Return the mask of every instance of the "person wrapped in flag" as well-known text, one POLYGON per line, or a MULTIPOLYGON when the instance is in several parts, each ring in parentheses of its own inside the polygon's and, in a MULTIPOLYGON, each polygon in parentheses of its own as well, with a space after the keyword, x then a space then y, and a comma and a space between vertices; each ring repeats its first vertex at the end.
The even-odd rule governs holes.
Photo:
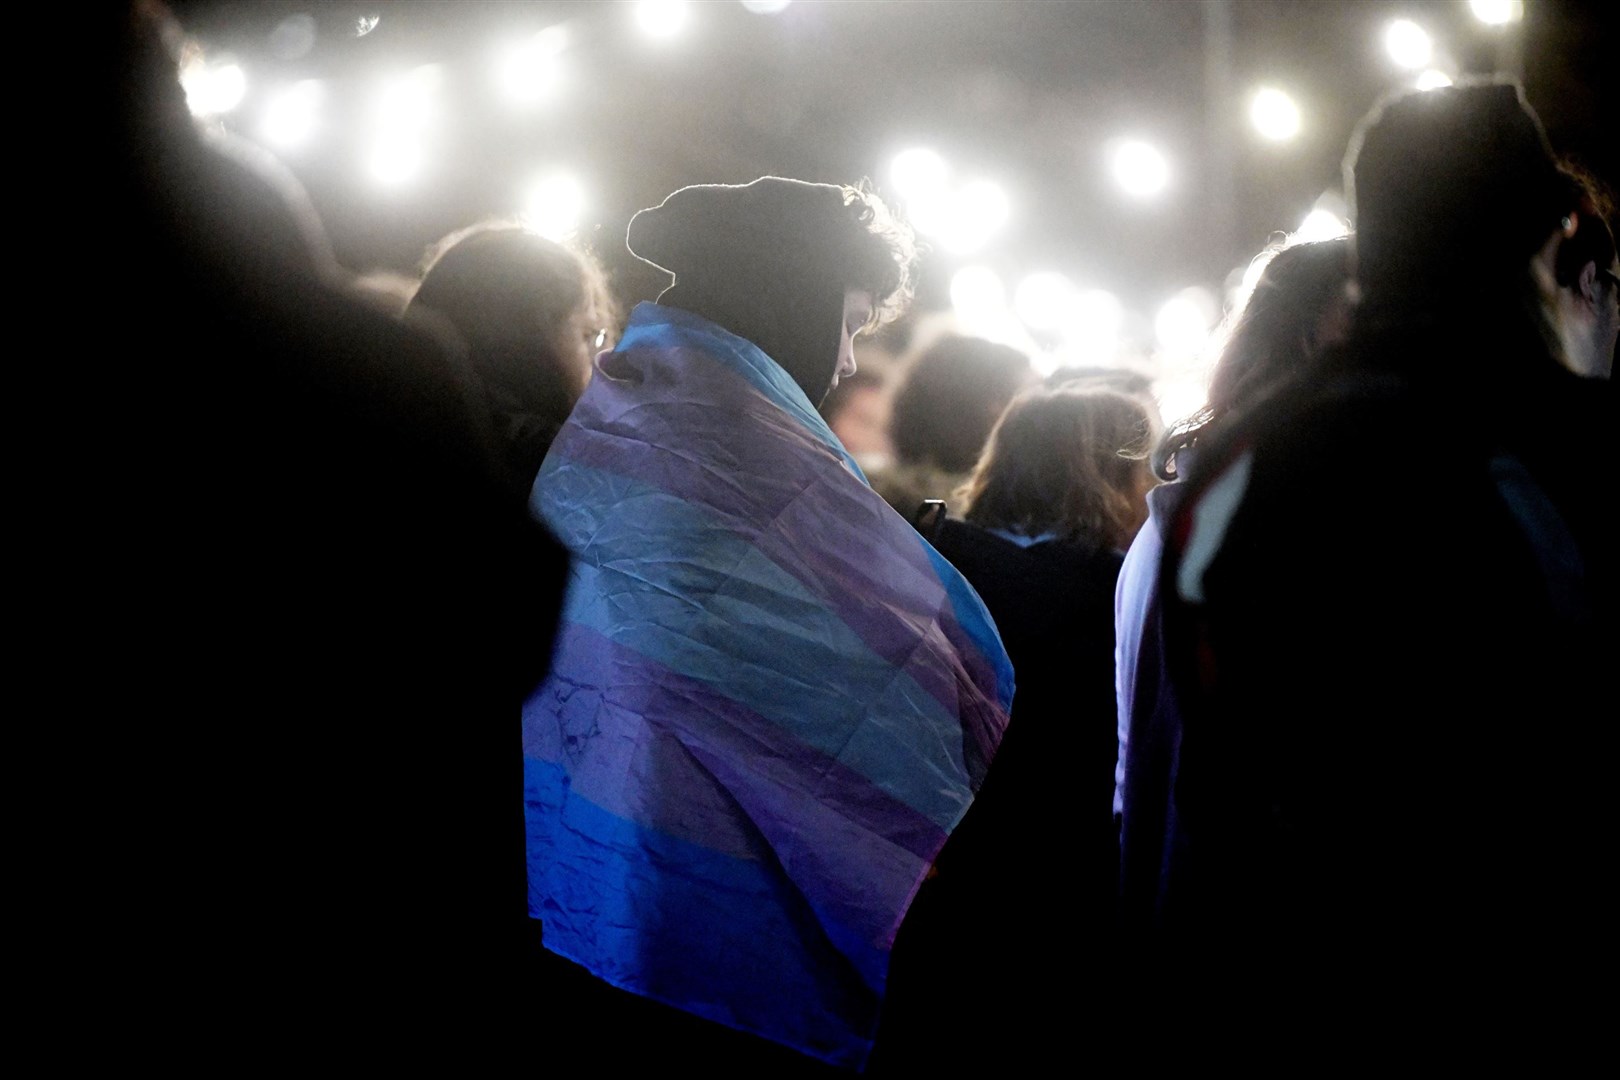
POLYGON ((992 620, 967 582, 875 493, 815 409, 836 380, 854 371, 852 338, 901 307, 909 292, 911 238, 875 196, 859 189, 766 177, 745 185, 685 187, 629 223, 631 252, 676 277, 656 303, 638 305, 616 350, 597 359, 595 377, 551 448, 532 491, 531 508, 569 547, 573 567, 551 675, 526 703, 523 717, 530 915, 542 922, 545 946, 615 986, 843 1067, 860 1068, 871 1051, 895 932, 930 865, 972 801, 1004 731, 1013 691, 1012 671, 992 620))

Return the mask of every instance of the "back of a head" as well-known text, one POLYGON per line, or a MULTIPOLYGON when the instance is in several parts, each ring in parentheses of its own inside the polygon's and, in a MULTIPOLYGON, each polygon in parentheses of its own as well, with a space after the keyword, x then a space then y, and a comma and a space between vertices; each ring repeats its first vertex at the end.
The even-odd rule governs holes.
POLYGON ((959 473, 973 468, 998 417, 1013 398, 1036 379, 1027 356, 1017 349, 979 338, 951 335, 932 343, 911 363, 893 406, 890 431, 898 460, 905 464, 924 465, 959 473))
POLYGON ((448 320, 468 346, 468 360, 481 385, 509 462, 525 482, 537 472, 545 451, 589 378, 590 348, 580 338, 582 324, 600 322, 592 317, 594 268, 576 252, 519 225, 495 223, 475 226, 446 236, 429 254, 421 281, 407 310, 429 309, 448 320))
POLYGON ((411 301, 411 307, 428 306, 449 320, 470 347, 472 360, 482 374, 517 380, 537 366, 555 365, 559 358, 552 355, 552 341, 569 317, 587 301, 587 278, 579 258, 563 246, 518 225, 483 225, 452 233, 437 244, 426 260, 422 279, 411 301))
POLYGON ((693 185, 674 192, 658 206, 640 211, 630 222, 626 240, 632 254, 676 277, 657 302, 692 312, 755 344, 789 373, 815 407, 825 398, 837 365, 846 288, 864 289, 873 295, 875 322, 892 320, 909 299, 915 250, 910 228, 894 220, 882 200, 864 188, 764 177, 744 185, 693 185))
POLYGON ((1136 398, 1107 389, 1035 389, 1017 398, 1001 417, 965 489, 964 519, 985 528, 1003 529, 1031 536, 1051 534, 1105 548, 1124 548, 1145 519, 1144 495, 1151 482, 1145 463, 1156 433, 1146 406, 1136 398))
POLYGON ((1250 407, 1277 387, 1310 371, 1324 350, 1342 340, 1349 323, 1350 240, 1339 239, 1295 244, 1256 256, 1268 260, 1241 310, 1234 312, 1226 341, 1213 371, 1206 404, 1191 415, 1174 423, 1153 455, 1153 471, 1162 479, 1175 479, 1181 470, 1176 456, 1195 444, 1203 430, 1231 413, 1250 407))
POLYGON ((1355 263, 1362 304, 1360 318, 1376 324, 1408 322, 1413 315, 1488 309, 1487 296, 1505 298, 1520 290, 1531 258, 1547 242, 1568 209, 1568 196, 1540 122, 1514 82, 1464 82, 1446 88, 1404 93, 1381 102, 1359 125, 1346 156, 1345 171, 1355 219, 1355 263))

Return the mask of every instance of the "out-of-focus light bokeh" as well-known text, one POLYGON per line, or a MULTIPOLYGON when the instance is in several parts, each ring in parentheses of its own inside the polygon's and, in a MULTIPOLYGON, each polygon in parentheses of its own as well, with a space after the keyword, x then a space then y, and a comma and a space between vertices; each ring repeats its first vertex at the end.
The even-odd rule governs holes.
POLYGON ((636 22, 643 32, 654 38, 673 38, 683 30, 689 15, 687 0, 636 0, 636 22))
POLYGON ((1094 288, 1081 291, 1072 301, 1061 317, 1061 332, 1068 362, 1085 366, 1106 366, 1116 362, 1122 343, 1125 313, 1123 305, 1118 297, 1105 289, 1094 288))
POLYGON ((425 167, 426 151, 420 140, 408 133, 388 132, 376 136, 370 147, 367 159, 368 172, 377 182, 385 186, 397 186, 415 178, 425 167))
POLYGON ((444 73, 437 64, 420 65, 407 74, 387 79, 376 98, 373 114, 374 129, 367 155, 368 168, 373 178, 384 185, 395 186, 416 178, 427 165, 427 134, 438 119, 440 91, 444 73))
POLYGON ((1010 200, 1002 186, 991 180, 975 180, 963 186, 950 197, 946 214, 933 233, 941 248, 950 253, 960 255, 972 254, 984 248, 1006 224, 1011 212, 1010 200))
POLYGON ((1347 235, 1350 231, 1349 223, 1340 215, 1328 209, 1319 206, 1311 210, 1291 237, 1292 242, 1313 242, 1333 239, 1347 235))
POLYGON ((563 171, 552 171, 542 174, 532 181, 524 194, 522 217, 526 225, 547 238, 560 241, 568 237, 578 229, 585 212, 587 201, 584 187, 577 177, 563 171))
POLYGON ((188 108, 193 115, 203 117, 222 115, 235 109, 246 95, 247 83, 244 71, 238 64, 229 61, 210 63, 199 56, 189 61, 181 68, 180 81, 185 93, 188 108))
POLYGON ((1389 57, 1400 67, 1414 70, 1423 68, 1430 63, 1433 55, 1433 42, 1428 32, 1411 20, 1397 18, 1387 26, 1384 36, 1384 44, 1389 57))
POLYGON ((1301 114, 1298 105, 1286 92, 1272 87, 1264 87, 1257 91, 1251 100, 1249 115, 1252 124, 1257 132, 1265 139, 1276 142, 1287 141, 1297 135, 1301 128, 1301 114))
POLYGON ((317 127, 324 88, 319 81, 311 79, 298 82, 273 94, 265 105, 260 132, 266 143, 278 151, 293 152, 309 142, 317 127))
POLYGON ((1124 140, 1115 145, 1110 156, 1110 168, 1115 181, 1126 194, 1134 198, 1147 199, 1159 195, 1169 185, 1170 171, 1168 158, 1152 144, 1137 140, 1124 140))
POLYGON ((1523 0, 1469 0, 1469 5, 1472 12, 1479 21, 1488 25, 1502 25, 1520 20, 1523 15, 1523 0))
POLYGON ((562 55, 568 47, 567 27, 556 25, 545 28, 525 41, 504 47, 498 55, 496 70, 499 84, 509 99, 518 104, 529 105, 546 99, 554 94, 562 78, 562 55))
POLYGON ((1191 286, 1182 290, 1161 305, 1154 319, 1155 337, 1163 358, 1172 363, 1186 363, 1198 360, 1208 344, 1218 316, 1217 304, 1209 290, 1199 286, 1191 286))
POLYGON ((1075 287, 1064 274, 1053 271, 1041 271, 1029 275, 1021 281, 1014 295, 1014 309, 1026 326, 1035 331, 1055 331, 1076 299, 1075 287))
POLYGON ((199 117, 265 144, 305 183, 346 266, 406 272, 436 236, 495 214, 520 212, 545 234, 580 238, 603 260, 628 305, 655 295, 666 282, 623 250, 628 217, 686 183, 740 183, 768 173, 836 183, 872 176, 880 195, 917 229, 923 253, 913 317, 889 330, 897 347, 946 324, 1033 352, 1035 363, 1140 366, 1171 399, 1192 402, 1228 310, 1241 300, 1264 263, 1249 260, 1272 237, 1298 242, 1344 234, 1348 214, 1336 187, 1346 142, 1358 118, 1390 89, 1439 87, 1465 76, 1520 75, 1555 144, 1610 180, 1618 174, 1599 119, 1614 114, 1602 94, 1599 39, 1612 40, 1612 18, 1507 0, 1396 4, 1019 4, 1017 20, 993 4, 786 4, 778 0, 731 3, 287 5, 270 0, 209 1, 180 8, 197 47, 185 66, 187 103, 199 117), (1180 290, 1193 282, 1222 302, 1188 307, 1180 290), (1231 49, 1223 53, 1221 19, 1230 19, 1231 49))

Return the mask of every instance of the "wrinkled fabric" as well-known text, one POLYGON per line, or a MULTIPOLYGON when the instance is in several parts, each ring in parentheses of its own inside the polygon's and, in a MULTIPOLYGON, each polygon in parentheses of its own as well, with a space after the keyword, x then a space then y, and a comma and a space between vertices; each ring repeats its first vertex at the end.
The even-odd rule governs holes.
POLYGON ((599 359, 597 375, 552 447, 534 487, 531 507, 568 546, 574 563, 552 674, 523 709, 531 915, 543 921, 545 945, 615 985, 843 1066, 860 1066, 869 1053, 896 929, 931 863, 971 802, 1005 728, 1013 675, 993 622, 966 581, 876 495, 794 381, 757 347, 686 311, 642 304, 616 351, 599 359))

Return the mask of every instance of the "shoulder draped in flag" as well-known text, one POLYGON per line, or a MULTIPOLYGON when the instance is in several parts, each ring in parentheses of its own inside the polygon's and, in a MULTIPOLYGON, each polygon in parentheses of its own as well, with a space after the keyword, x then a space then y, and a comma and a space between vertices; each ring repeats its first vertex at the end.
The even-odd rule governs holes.
POLYGON ((840 1065, 859 1066, 869 1053, 895 933, 925 873, 972 800, 1006 725, 1013 675, 995 627, 971 586, 877 496, 795 382, 760 350, 699 316, 644 303, 558 436, 533 487, 532 508, 568 546, 574 565, 551 675, 526 703, 523 715, 531 914, 542 921, 545 945, 615 985, 840 1065))

